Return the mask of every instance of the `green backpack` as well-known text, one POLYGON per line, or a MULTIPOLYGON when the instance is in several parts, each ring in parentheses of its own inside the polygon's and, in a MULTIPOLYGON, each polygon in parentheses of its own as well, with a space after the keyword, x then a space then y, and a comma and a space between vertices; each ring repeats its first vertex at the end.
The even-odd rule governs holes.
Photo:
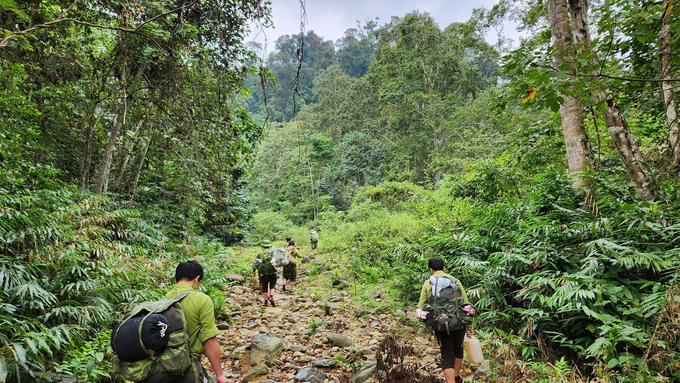
POLYGON ((256 268, 258 271, 259 275, 270 275, 278 273, 275 267, 272 263, 272 260, 274 256, 274 253, 278 250, 274 249, 266 249, 261 256, 256 259, 256 268))
POLYGON ((431 293, 428 299, 428 303, 421 309, 429 312, 424 322, 426 326, 438 331, 449 334, 454 331, 464 328, 472 323, 473 317, 467 314, 461 307, 468 304, 463 297, 460 285, 456 280, 446 277, 439 277, 431 276, 429 281, 431 286, 431 293))
MULTIPOLYGON (((191 364, 191 350, 194 342, 189 342, 186 319, 182 307, 179 302, 195 291, 186 291, 173 298, 150 302, 144 302, 135 307, 125 320, 146 315, 161 314, 167 318, 169 325, 167 329, 168 337, 168 346, 157 355, 150 355, 145 359, 134 362, 124 362, 114 355, 113 364, 114 374, 119 376, 128 381, 136 382, 148 379, 148 383, 159 382, 165 382, 184 372, 191 364)), ((141 325, 139 334, 141 339, 141 325)), ((118 336, 117 332, 111 336, 118 336)), ((116 343, 114 338, 111 343, 116 343)))

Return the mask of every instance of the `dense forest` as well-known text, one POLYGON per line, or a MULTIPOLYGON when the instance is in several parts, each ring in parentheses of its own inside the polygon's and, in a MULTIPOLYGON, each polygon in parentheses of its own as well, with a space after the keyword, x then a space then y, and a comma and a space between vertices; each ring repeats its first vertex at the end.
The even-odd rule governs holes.
MULTIPOLYGON (((680 137, 675 88, 680 84, 680 24, 676 1, 501 0, 490 9, 477 8, 467 22, 439 26, 435 16, 421 11, 358 23, 335 42, 310 31, 278 37, 273 53, 246 39, 252 24, 271 26, 272 7, 268 1, 170 0, 0 0, 0 381, 27 381, 44 373, 67 374, 83 382, 114 382, 108 329, 137 303, 161 297, 172 283, 174 265, 180 260, 199 259, 209 276, 201 289, 212 298, 218 317, 230 323, 227 273, 249 274, 249 264, 239 261, 238 249, 290 236, 303 243, 312 227, 320 233, 320 256, 344 261, 346 266, 325 272, 331 280, 349 279, 364 286, 387 286, 393 301, 380 309, 408 325, 418 325, 400 313, 414 309, 430 256, 440 255, 465 286, 480 314, 475 325, 489 356, 501 364, 489 381, 612 382, 680 382, 680 137), (511 19, 524 37, 512 43, 503 32, 511 19)), ((314 266, 308 275, 324 273, 314 266)))

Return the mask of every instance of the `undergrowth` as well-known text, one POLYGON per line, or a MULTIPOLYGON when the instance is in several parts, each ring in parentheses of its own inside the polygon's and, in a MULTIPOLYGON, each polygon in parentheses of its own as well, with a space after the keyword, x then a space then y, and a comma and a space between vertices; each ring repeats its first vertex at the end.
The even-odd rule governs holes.
POLYGON ((40 375, 53 366, 55 371, 78 377, 83 382, 111 381, 111 354, 108 330, 114 322, 120 320, 131 307, 143 301, 159 299, 173 284, 175 266, 181 260, 196 259, 204 265, 206 276, 202 288, 213 300, 217 313, 223 314, 224 299, 218 288, 230 282, 224 276, 230 263, 231 252, 220 244, 200 237, 186 237, 183 243, 174 243, 165 236, 163 231, 140 218, 140 212, 125 202, 68 188, 51 191, 47 190, 26 192, 0 193, 0 381, 16 379, 22 372, 40 375))

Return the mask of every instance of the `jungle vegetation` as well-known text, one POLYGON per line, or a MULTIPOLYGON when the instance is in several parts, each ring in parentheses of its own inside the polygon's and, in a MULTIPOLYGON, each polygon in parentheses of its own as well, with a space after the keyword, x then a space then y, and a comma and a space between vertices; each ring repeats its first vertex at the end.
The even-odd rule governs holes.
POLYGON ((431 255, 444 256, 450 271, 459 276, 479 310, 478 330, 497 343, 498 357, 529 364, 565 381, 667 382, 680 380, 680 246, 679 129, 675 90, 680 78, 678 10, 674 1, 503 0, 491 9, 476 9, 469 21, 441 27, 432 15, 416 11, 387 21, 367 20, 334 42, 309 31, 277 39, 275 52, 263 59, 261 46, 243 43, 250 22, 270 23, 270 3, 258 1, 38 0, 27 2, 0 0, 0 339, 0 382, 33 371, 61 371, 85 381, 111 381, 111 355, 106 350, 110 325, 135 303, 160 297, 170 281, 173 266, 179 259, 198 258, 214 276, 206 289, 218 309, 225 305, 219 289, 226 268, 239 273, 239 265, 224 266, 231 245, 253 245, 263 238, 279 239, 292 233, 302 239, 310 227, 319 229, 323 253, 350 256, 353 276, 363 283, 387 282, 399 292, 402 308, 413 307, 431 255), (513 44, 502 35, 504 20, 513 19, 526 36, 513 44))

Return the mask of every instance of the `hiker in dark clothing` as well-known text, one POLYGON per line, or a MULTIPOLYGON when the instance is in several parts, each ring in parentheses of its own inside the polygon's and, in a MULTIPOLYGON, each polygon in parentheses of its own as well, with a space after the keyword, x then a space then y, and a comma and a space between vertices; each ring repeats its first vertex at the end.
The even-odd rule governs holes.
POLYGON ((289 240, 286 253, 289 260, 289 264, 283 267, 283 283, 282 287, 284 292, 294 293, 293 291, 297 277, 297 265, 301 259, 301 255, 299 250, 299 246, 296 246, 295 242, 289 240), (287 289, 287 282, 288 284, 288 292, 287 289))
POLYGON ((271 262, 274 253, 269 250, 272 246, 271 242, 267 240, 263 240, 261 245, 262 247, 262 252, 258 255, 253 264, 253 277, 255 277, 255 273, 257 270, 259 277, 260 289, 261 295, 264 299, 264 306, 267 307, 270 302, 273 307, 276 307, 274 299, 275 288, 277 280, 277 270, 271 262))
MULTIPOLYGON (((441 354, 441 366, 447 383, 458 383, 463 381, 460 374, 463 356, 463 343, 466 332, 472 335, 474 331, 463 328, 449 332, 444 332, 433 329, 434 334, 440 346, 441 354)), ((460 288, 462 297, 467 304, 461 307, 468 315, 475 315, 475 309, 469 303, 466 292, 463 287, 457 279, 450 275, 445 273, 444 261, 438 257, 434 257, 428 261, 429 270, 432 278, 445 277, 457 284, 460 288)), ((418 313, 426 305, 433 294, 431 279, 427 279, 423 284, 421 291, 417 314, 420 319, 425 319, 418 313)))

